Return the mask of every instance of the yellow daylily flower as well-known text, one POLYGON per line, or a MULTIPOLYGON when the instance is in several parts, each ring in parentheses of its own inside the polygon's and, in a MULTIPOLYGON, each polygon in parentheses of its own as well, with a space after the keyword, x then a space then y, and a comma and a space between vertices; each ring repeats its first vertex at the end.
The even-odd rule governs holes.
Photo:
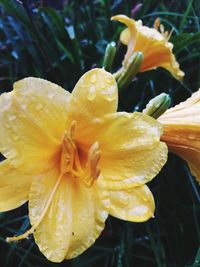
POLYGON ((0 96, 0 151, 6 158, 0 165, 0 211, 7 211, 18 207, 28 200, 29 214, 32 227, 25 233, 20 236, 7 238, 8 242, 22 239, 33 233, 36 242, 40 250, 50 261, 57 262, 75 257, 91 246, 103 230, 105 221, 109 214, 122 219, 137 222, 148 220, 154 214, 154 198, 145 183, 155 177, 167 160, 167 146, 159 140, 162 133, 162 125, 152 118, 141 113, 130 114, 125 112, 117 112, 118 98, 118 89, 115 80, 111 74, 102 69, 93 69, 81 77, 71 94, 55 84, 38 78, 26 78, 14 84, 14 90, 9 93, 5 93, 0 96))
POLYGON ((116 20, 121 22, 127 26, 127 28, 121 32, 120 39, 122 43, 128 46, 123 64, 125 67, 130 57, 135 51, 139 51, 143 53, 144 59, 139 72, 143 72, 148 70, 155 69, 158 67, 162 67, 169 71, 176 79, 180 80, 184 77, 184 72, 180 70, 179 64, 176 59, 172 51, 173 47, 173 44, 169 42, 170 34, 168 32, 164 32, 164 27, 160 24, 158 18, 155 22, 153 29, 143 25, 141 20, 137 21, 128 17, 124 15, 116 15, 111 18, 112 20, 116 20), (161 32, 157 31, 160 25, 161 32))
POLYGON ((192 94, 192 96, 185 101, 166 111, 163 115, 158 118, 158 121, 164 125, 164 132, 161 138, 164 142, 166 142, 170 150, 178 155, 185 160, 188 164, 190 168, 192 173, 196 178, 200 185, 200 89, 198 91, 192 94))

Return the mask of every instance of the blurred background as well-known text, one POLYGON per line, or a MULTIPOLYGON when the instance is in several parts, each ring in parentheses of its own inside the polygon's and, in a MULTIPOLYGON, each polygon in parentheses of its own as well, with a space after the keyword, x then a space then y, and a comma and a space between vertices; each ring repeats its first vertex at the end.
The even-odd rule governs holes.
MULTIPOLYGON (((120 102, 119 109, 127 111, 142 110, 150 99, 161 92, 170 94, 172 101, 172 106, 184 100, 200 87, 200 0, 183 0, 179 1, 169 0, 134 1, 130 0, 91 0, 79 1, 45 0, 41 1, 25 0, 0 0, 0 93, 10 91, 14 82, 24 77, 31 76, 44 78, 56 83, 70 91, 83 73, 96 66, 101 67, 106 46, 111 41, 117 41, 117 55, 113 67, 113 72, 119 68, 123 59, 126 48, 118 40, 123 27, 120 23, 110 21, 110 17, 115 14, 125 14, 136 19, 142 19, 145 25, 152 26, 158 16, 167 30, 175 29, 170 40, 174 45, 174 52, 185 74, 183 82, 176 81, 169 73, 162 69, 147 72, 137 75, 128 88, 120 93, 120 102)), ((95 244, 78 258, 58 264, 49 262, 39 251, 32 237, 17 243, 9 244, 5 243, 5 237, 22 233, 29 227, 27 204, 16 210, 0 214, 0 267, 7 267, 53 267, 57 266, 64 267, 99 267, 195 267, 200 266, 200 189, 185 163, 177 157, 170 154, 168 162, 161 172, 149 185, 154 195, 156 203, 156 209, 155 218, 143 223, 129 223, 110 217, 107 221, 105 229, 95 244)))

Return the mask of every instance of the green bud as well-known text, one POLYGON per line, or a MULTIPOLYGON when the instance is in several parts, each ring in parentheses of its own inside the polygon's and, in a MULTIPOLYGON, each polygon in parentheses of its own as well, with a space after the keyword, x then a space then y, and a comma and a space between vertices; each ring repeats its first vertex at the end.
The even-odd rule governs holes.
POLYGON ((104 55, 103 65, 102 65, 105 70, 110 71, 111 68, 115 57, 116 51, 116 43, 114 42, 112 42, 108 44, 105 51, 105 57, 104 55))
POLYGON ((157 96, 150 100, 146 107, 143 111, 143 113, 152 117, 156 119, 162 115, 170 106, 171 102, 171 99, 169 95, 164 93, 161 93, 161 94, 157 96))
POLYGON ((139 51, 137 51, 133 53, 128 60, 126 67, 122 67, 124 68, 119 71, 121 72, 116 73, 116 78, 119 89, 128 87, 132 80, 135 75, 139 72, 141 64, 143 63, 143 53, 139 51))

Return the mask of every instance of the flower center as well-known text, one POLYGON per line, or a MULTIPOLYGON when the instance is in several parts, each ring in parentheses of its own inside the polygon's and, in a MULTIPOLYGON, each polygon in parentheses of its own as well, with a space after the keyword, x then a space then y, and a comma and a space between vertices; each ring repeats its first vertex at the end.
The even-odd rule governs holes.
POLYGON ((77 122, 73 120, 68 130, 64 134, 62 145, 62 149, 60 165, 60 171, 62 175, 69 173, 73 178, 79 178, 83 181, 86 186, 92 186, 93 182, 97 179, 100 173, 100 168, 99 170, 98 165, 100 158, 100 154, 99 145, 97 141, 91 146, 87 152, 84 152, 76 143, 75 137, 76 127, 77 122))
POLYGON ((72 121, 68 131, 65 132, 63 137, 61 157, 60 164, 60 174, 56 183, 52 189, 51 193, 39 218, 35 224, 28 230, 24 234, 17 236, 6 238, 7 242, 11 242, 20 240, 26 238, 35 231, 43 219, 51 203, 52 199, 60 184, 62 178, 64 178, 65 174, 69 174, 73 178, 80 178, 83 183, 88 187, 92 186, 94 182, 100 174, 100 168, 99 170, 98 165, 100 158, 100 154, 99 145, 96 141, 89 149, 87 153, 81 153, 81 151, 76 144, 75 137, 76 121, 72 121))

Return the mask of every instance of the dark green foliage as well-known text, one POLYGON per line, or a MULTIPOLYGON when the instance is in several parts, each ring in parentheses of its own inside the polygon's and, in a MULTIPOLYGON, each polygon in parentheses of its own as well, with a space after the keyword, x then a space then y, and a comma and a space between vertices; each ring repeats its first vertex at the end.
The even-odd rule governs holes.
MULTIPOLYGON (((138 224, 121 221, 110 217, 107 221, 106 228, 95 244, 83 254, 76 259, 59 264, 49 263, 39 251, 32 238, 13 244, 5 243, 5 237, 23 232, 30 226, 27 215, 27 206, 10 212, 0 214, 0 267, 42 267, 49 266, 98 267, 145 267, 195 267, 200 266, 200 191, 198 186, 184 162, 174 155, 170 155, 168 162, 157 178, 150 183, 150 187, 154 194, 156 203, 156 211, 155 218, 145 223, 138 224)), ((30 1, 38 4, 21 6, 20 1, 8 0, 0 0, 0 92, 11 90, 13 82, 27 76, 32 76, 44 78, 56 83, 71 91, 76 82, 83 73, 94 66, 101 66, 107 44, 112 41, 118 42, 117 48, 117 56, 114 62, 113 71, 119 68, 126 49, 118 43, 119 34, 123 27, 118 23, 109 21, 112 15, 120 13, 130 15, 136 1, 127 0, 71 1, 66 1, 64 8, 58 11, 50 7, 40 7, 40 1, 30 1)), ((120 93, 120 110, 130 111, 143 109, 147 102, 153 97, 165 91, 172 97, 172 105, 176 104, 190 96, 192 92, 198 89, 200 85, 200 2, 189 0, 176 1, 172 0, 149 1, 141 1, 142 6, 135 15, 135 19, 142 19, 144 23, 150 26, 158 16, 167 29, 175 28, 171 40, 174 44, 174 51, 181 66, 186 75, 183 82, 178 82, 168 73, 161 69, 140 74, 136 78, 128 88, 120 93)))

